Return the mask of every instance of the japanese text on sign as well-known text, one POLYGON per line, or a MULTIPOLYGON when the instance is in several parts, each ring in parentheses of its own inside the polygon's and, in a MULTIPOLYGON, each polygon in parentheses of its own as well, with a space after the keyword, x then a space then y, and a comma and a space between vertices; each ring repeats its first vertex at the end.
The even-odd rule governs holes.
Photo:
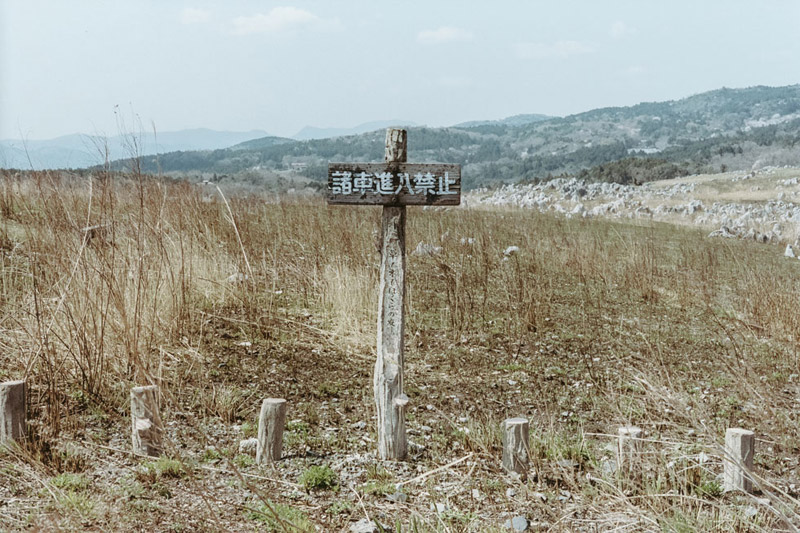
POLYGON ((370 191, 382 195, 415 194, 456 195, 457 191, 449 189, 457 181, 450 178, 448 171, 438 177, 430 172, 424 173, 417 173, 412 176, 408 173, 395 173, 388 172, 372 173, 362 172, 355 174, 349 171, 333 171, 331 175, 332 182, 331 193, 336 194, 343 194, 364 193, 370 191), (399 180, 399 186, 394 185, 399 180))
POLYGON ((461 189, 461 167, 455 164, 383 163, 330 163, 328 171, 328 202, 334 204, 399 205, 459 205, 461 189))

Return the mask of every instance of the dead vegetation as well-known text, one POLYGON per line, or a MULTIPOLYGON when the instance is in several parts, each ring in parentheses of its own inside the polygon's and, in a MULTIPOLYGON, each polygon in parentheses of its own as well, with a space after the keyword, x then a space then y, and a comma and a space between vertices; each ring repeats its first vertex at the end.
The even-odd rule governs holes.
POLYGON ((317 201, 268 200, 257 196, 224 197, 187 184, 144 177, 5 172, 0 177, 0 308, 1 378, 30 380, 30 441, 0 455, 0 521, 11 530, 76 530, 341 531, 365 515, 397 531, 500 531, 507 519, 521 514, 541 531, 792 531, 800 525, 797 500, 800 475, 798 408, 800 301, 797 261, 786 260, 776 247, 706 238, 704 232, 664 225, 564 219, 515 210, 409 210, 408 251, 422 241, 442 248, 433 253, 409 256, 406 344, 409 439, 415 444, 409 463, 379 463, 375 458, 374 409, 371 396, 378 258, 373 237, 380 211, 367 208, 328 207, 317 201), (130 456, 128 394, 132 385, 160 384, 167 433, 165 458, 149 461, 130 456), (261 397, 284 397, 290 403, 283 461, 261 469, 237 449, 239 440, 253 436, 261 397), (756 431, 757 495, 723 494, 719 480, 724 429, 734 425, 756 431), (513 415, 531 418, 532 473, 527 480, 512 479, 501 471, 500 421, 513 415), (612 459, 617 426, 634 423, 645 430, 640 481, 620 480, 612 459), (87 227, 104 227, 103 238, 86 238, 87 227))

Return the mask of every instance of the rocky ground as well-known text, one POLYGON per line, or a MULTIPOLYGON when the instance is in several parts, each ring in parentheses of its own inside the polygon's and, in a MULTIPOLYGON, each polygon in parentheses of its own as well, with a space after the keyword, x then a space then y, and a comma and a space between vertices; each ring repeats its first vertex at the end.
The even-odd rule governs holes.
POLYGON ((710 230, 710 236, 753 239, 762 242, 793 243, 800 235, 800 169, 768 167, 760 170, 709 175, 697 175, 670 180, 647 183, 641 186, 610 183, 589 183, 573 178, 559 178, 535 184, 519 185, 507 185, 495 190, 481 189, 465 194, 465 204, 470 207, 509 206, 534 209, 544 212, 559 213, 568 218, 579 217, 593 217, 641 219, 697 226, 710 230))

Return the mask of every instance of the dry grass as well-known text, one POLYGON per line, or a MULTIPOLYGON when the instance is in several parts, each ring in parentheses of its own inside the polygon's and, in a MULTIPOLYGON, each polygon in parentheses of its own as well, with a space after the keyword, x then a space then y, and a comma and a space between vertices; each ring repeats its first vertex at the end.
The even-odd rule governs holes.
POLYGON ((705 202, 763 202, 774 199, 781 191, 790 199, 800 191, 800 187, 796 184, 786 184, 787 180, 800 177, 797 168, 771 168, 764 170, 749 172, 742 171, 719 174, 708 174, 677 178, 650 183, 649 187, 656 189, 667 189, 679 184, 695 184, 695 192, 694 197, 705 202))
POLYGON ((330 208, 316 201, 268 201, 257 196, 209 196, 193 186, 141 177, 6 172, 0 175, 0 379, 29 379, 31 438, 22 450, 7 450, 0 458, 0 516, 9 529, 164 530, 257 530, 266 502, 325 531, 340 531, 365 514, 402 531, 493 531, 513 514, 525 514, 544 531, 769 531, 799 527, 797 496, 800 479, 798 413, 800 290, 796 261, 785 261, 777 247, 711 240, 688 228, 553 218, 522 211, 409 210, 408 250, 421 241, 443 247, 438 255, 409 256, 406 389, 411 399, 408 420, 410 439, 419 445, 410 464, 376 464, 371 389, 378 256, 373 235, 380 211, 370 208, 330 208), (169 455, 181 463, 181 476, 159 475, 128 454, 128 388, 148 383, 161 385, 169 455), (238 454, 238 441, 251 433, 260 397, 283 396, 291 402, 284 462, 262 469, 238 454), (761 503, 748 496, 720 493, 721 448, 726 426, 753 428, 758 436, 756 464, 761 503), (514 480, 500 471, 499 423, 511 415, 531 418, 534 471, 527 481, 514 480), (645 429, 641 479, 632 484, 613 473, 613 436, 618 426, 633 423, 645 429), (329 465, 339 477, 339 490, 304 494, 296 483, 312 465, 329 465), (87 241, 82 227, 108 224, 109 232, 87 241), (386 501, 393 483, 402 483, 407 502, 386 501), (82 475, 90 484, 68 485, 64 471, 82 475), (521 251, 505 259, 502 251, 513 244, 521 251))

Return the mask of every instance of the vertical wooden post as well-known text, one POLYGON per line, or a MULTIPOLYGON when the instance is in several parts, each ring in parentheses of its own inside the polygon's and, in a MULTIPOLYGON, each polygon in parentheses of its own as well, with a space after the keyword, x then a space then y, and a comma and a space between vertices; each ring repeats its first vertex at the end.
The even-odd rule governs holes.
POLYGON ((278 461, 282 454, 282 445, 287 407, 287 403, 285 399, 272 398, 263 399, 259 420, 257 445, 256 452, 256 463, 259 464, 270 462, 278 461))
POLYGON ((639 427, 633 426, 618 427, 617 460, 618 470, 622 473, 629 475, 634 474, 638 467, 639 455, 641 451, 641 443, 642 431, 639 427))
POLYGON ((510 418, 503 421, 503 466, 507 471, 523 475, 527 475, 529 464, 529 421, 524 418, 510 418))
POLYGON ((723 464, 724 462, 724 491, 743 491, 748 493, 752 492, 752 478, 749 472, 753 470, 754 448, 755 439, 753 431, 737 428, 729 428, 726 432, 723 464))
POLYGON ((0 445, 10 441, 19 441, 24 438, 26 431, 26 399, 25 395, 26 383, 23 379, 19 381, 8 381, 0 384, 0 445))
MULTIPOLYGON (((374 391, 378 421, 377 425, 379 457, 384 460, 405 460, 407 453, 407 444, 405 432, 405 410, 409 399, 403 393, 404 341, 405 260, 406 206, 384 206, 382 214, 380 275, 377 334, 377 357, 374 376, 374 391)), ((402 163, 407 161, 407 131, 400 129, 387 129, 385 147, 385 159, 387 163, 402 163)))
POLYGON ((162 444, 163 427, 159 412, 158 401, 159 387, 154 385, 131 388, 131 402, 132 436, 133 452, 138 455, 144 455, 157 457, 161 455, 163 449, 162 444))

